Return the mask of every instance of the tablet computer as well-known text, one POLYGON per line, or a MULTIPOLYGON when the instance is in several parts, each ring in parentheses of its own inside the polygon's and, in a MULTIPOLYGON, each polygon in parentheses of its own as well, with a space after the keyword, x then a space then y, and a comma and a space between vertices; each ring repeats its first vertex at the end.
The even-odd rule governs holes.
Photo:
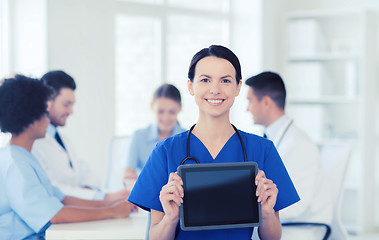
POLYGON ((251 227, 260 225, 261 221, 261 205, 257 202, 256 191, 255 178, 259 168, 255 162, 240 162, 236 163, 195 164, 180 165, 177 172, 183 181, 184 196, 183 201, 180 207, 180 225, 183 230, 193 230, 216 229, 251 227))

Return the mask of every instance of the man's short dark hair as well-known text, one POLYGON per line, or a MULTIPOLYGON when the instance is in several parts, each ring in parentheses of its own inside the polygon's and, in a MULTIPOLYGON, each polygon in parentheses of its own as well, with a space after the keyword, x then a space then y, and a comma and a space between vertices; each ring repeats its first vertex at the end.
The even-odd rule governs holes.
POLYGON ((63 88, 68 88, 74 91, 76 89, 76 85, 74 79, 69 75, 63 71, 59 70, 54 70, 56 71, 50 71, 43 75, 41 79, 43 83, 53 89, 55 96, 59 94, 60 90, 63 88))
POLYGON ((3 80, 0 86, 0 128, 2 132, 6 133, 8 132, 12 134, 18 135, 24 131, 29 125, 38 120, 45 114, 47 113, 47 102, 51 96, 52 90, 43 84, 39 79, 35 79, 20 75, 16 75, 15 77, 6 79, 3 80))
POLYGON ((252 87, 256 96, 260 100, 265 96, 269 96, 275 103, 278 107, 284 110, 285 106, 286 95, 286 91, 284 83, 282 79, 279 74, 272 72, 266 71, 254 76, 253 76, 246 80, 246 85, 252 87))

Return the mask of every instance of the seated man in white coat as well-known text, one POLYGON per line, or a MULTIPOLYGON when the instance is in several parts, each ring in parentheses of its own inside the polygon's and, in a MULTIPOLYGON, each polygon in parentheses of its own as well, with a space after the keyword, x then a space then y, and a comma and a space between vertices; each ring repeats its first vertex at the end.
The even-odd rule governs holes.
MULTIPOLYGON (((255 124, 263 125, 265 129, 264 137, 273 141, 286 167, 300 197, 301 201, 287 208, 280 212, 280 216, 281 222, 317 222, 330 224, 332 217, 332 200, 329 193, 328 185, 321 162, 318 148, 311 140, 308 135, 299 129, 291 118, 285 114, 285 106, 286 92, 283 80, 278 74, 271 72, 263 72, 246 80, 246 84, 249 86, 248 95, 249 104, 248 111, 252 113, 255 124)), ((306 227, 283 227, 282 239, 322 239, 316 237, 324 234, 323 229, 318 229, 306 227)))
POLYGON ((71 115, 73 111, 73 106, 75 102, 75 93, 76 85, 74 79, 66 73, 62 71, 50 71, 44 75, 41 79, 45 85, 49 86, 55 93, 49 112, 49 118, 51 122, 48 127, 46 137, 35 141, 32 149, 32 153, 38 160, 47 173, 53 184, 58 187, 63 193, 84 199, 93 200, 111 200, 127 198, 129 192, 124 189, 114 193, 105 193, 99 190, 100 184, 97 176, 93 174, 89 165, 83 160, 77 157, 71 144, 68 138, 60 134, 57 128, 65 126, 67 117, 71 115))

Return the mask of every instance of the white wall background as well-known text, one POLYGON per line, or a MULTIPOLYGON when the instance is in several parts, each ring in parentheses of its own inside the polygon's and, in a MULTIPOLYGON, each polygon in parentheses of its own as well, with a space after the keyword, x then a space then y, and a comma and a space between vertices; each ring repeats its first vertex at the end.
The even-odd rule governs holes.
MULTIPOLYGON (((115 133, 115 15, 121 11, 116 7, 121 6, 114 0, 8 0, 9 4, 11 46, 10 47, 10 66, 9 73, 21 73, 39 77, 47 71, 61 69, 73 76, 77 84, 76 97, 76 103, 74 107, 74 114, 68 118, 67 124, 62 130, 74 143, 79 156, 88 161, 97 175, 104 181, 105 177, 108 157, 108 141, 115 133)), ((230 24, 230 45, 241 61, 244 80, 261 69, 261 50, 258 24, 261 14, 259 1, 234 0, 231 5, 230 24)), ((248 131, 255 131, 260 129, 253 126, 252 118, 250 114, 246 112, 247 102, 246 98, 247 90, 245 86, 235 104, 232 114, 231 120, 242 129, 248 131)), ((146 93, 147 98, 151 97, 151 93, 146 93)))
POLYGON ((9 72, 23 73, 37 77, 38 77, 45 72, 47 61, 46 57, 47 51, 46 44, 47 46, 46 35, 47 30, 45 26, 47 20, 46 17, 46 0, 36 0, 32 1, 24 0, 16 0, 14 1, 8 1, 9 7, 9 36, 10 34, 9 43, 9 72))
POLYGON ((104 179, 106 164, 108 142, 114 132, 114 32, 113 9, 113 1, 99 0, 49 0, 47 4, 47 22, 48 70, 61 69, 73 76, 77 83, 76 102, 73 115, 69 117, 67 124, 63 129, 73 142, 79 155, 91 165, 100 178, 104 179))

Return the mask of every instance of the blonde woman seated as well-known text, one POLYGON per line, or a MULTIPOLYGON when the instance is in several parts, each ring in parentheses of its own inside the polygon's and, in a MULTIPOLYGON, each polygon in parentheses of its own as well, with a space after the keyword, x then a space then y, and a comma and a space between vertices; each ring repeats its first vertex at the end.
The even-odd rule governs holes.
POLYGON ((153 149, 159 141, 171 136, 185 131, 185 129, 181 128, 176 117, 181 110, 181 95, 178 89, 174 86, 170 84, 163 84, 154 92, 153 99, 151 106, 156 116, 156 122, 143 129, 139 129, 132 135, 126 161, 126 167, 124 173, 124 180, 129 183, 133 183, 137 178, 140 171, 141 171, 153 149))

